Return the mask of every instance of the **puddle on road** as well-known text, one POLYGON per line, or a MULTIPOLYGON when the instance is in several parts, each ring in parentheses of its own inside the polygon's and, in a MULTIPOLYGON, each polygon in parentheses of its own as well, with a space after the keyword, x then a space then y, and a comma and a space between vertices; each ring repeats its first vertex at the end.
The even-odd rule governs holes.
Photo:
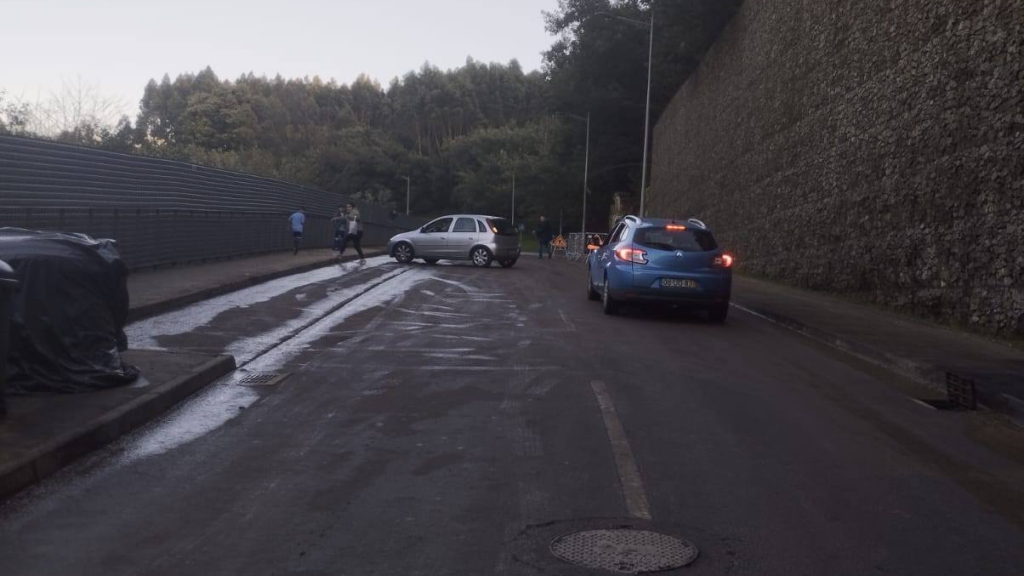
POLYGON ((352 316, 371 309, 387 305, 421 282, 433 278, 429 270, 411 270, 383 283, 334 312, 317 321, 291 339, 254 358, 248 365, 223 379, 184 404, 144 431, 128 445, 121 460, 122 464, 164 453, 208 434, 224 425, 260 399, 260 393, 254 388, 238 385, 239 381, 252 373, 278 370, 352 316))
MULTIPOLYGON (((313 284, 341 278, 353 270, 345 270, 335 266, 329 266, 319 269, 278 279, 207 300, 182 309, 132 323, 125 330, 133 349, 162 349, 155 338, 162 336, 169 336, 189 333, 206 324, 213 318, 226 311, 238 308, 248 308, 255 304, 263 303, 296 289, 313 284)), ((366 266, 359 269, 381 266, 393 261, 390 257, 383 256, 369 259, 366 266)))

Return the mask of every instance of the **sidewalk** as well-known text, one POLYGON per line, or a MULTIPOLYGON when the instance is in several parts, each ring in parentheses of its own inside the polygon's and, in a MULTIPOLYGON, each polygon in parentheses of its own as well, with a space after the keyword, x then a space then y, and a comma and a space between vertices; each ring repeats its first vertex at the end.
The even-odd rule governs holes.
MULTIPOLYGON (((130 350, 123 355, 126 361, 141 368, 142 376, 136 385, 81 395, 48 395, 7 397, 9 413, 0 423, 0 501, 44 479, 79 457, 104 445, 158 417, 175 405, 235 369, 232 356, 209 356, 158 351, 130 350)), ((304 250, 297 255, 280 252, 239 259, 134 272, 129 275, 130 319, 135 320, 169 311, 196 302, 277 278, 333 264, 337 261, 331 249, 304 250)), ((384 248, 368 248, 363 250, 367 257, 384 255, 384 248)), ((355 260, 355 254, 350 252, 344 260, 355 260)))
POLYGON ((230 356, 210 356, 157 351, 129 351, 124 353, 125 361, 140 368, 142 375, 137 383, 129 386, 85 394, 63 395, 16 396, 7 398, 9 413, 0 422, 0 501, 51 475, 77 458, 110 442, 157 417, 176 404, 234 369, 234 359, 230 356))
POLYGON ((976 382, 979 402, 993 409, 1007 413, 1024 426, 1024 352, 1008 344, 967 334, 926 322, 872 307, 849 302, 831 296, 737 275, 734 279, 733 298, 734 305, 829 345, 838 348, 936 389, 945 390, 947 371, 976 382))
MULTIPOLYGON (((309 249, 294 255, 290 252, 278 252, 236 259, 134 272, 129 275, 128 284, 130 299, 129 319, 132 321, 159 314, 203 300, 288 275, 304 272, 335 263, 335 253, 328 249, 309 249)), ((386 253, 386 248, 365 248, 364 252, 367 257, 379 256, 386 253)), ((350 250, 343 260, 350 261, 356 259, 356 254, 350 250)))

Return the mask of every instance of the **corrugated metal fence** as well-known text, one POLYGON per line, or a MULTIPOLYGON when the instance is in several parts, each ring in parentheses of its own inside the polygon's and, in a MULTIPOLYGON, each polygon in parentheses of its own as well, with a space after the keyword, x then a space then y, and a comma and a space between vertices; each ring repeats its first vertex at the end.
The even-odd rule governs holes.
MULTIPOLYGON (((287 249, 292 245, 286 217, 301 206, 306 207, 307 223, 304 247, 329 247, 332 240, 330 214, 348 199, 344 196, 280 181, 168 160, 115 153, 33 139, 0 136, 0 226, 77 232, 117 240, 123 256, 131 269, 230 257, 287 249)), ((393 234, 422 225, 422 220, 394 214, 380 206, 358 203, 365 227, 364 245, 383 244, 393 234)))

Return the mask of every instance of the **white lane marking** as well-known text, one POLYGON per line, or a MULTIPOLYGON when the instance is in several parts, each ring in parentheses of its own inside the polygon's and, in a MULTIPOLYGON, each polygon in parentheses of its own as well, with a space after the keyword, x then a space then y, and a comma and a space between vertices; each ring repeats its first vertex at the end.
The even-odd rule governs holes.
POLYGON ((651 516, 648 501, 641 477, 625 432, 605 384, 601 381, 593 380, 591 385, 601 411, 616 463, 627 510, 630 516, 636 518, 651 520, 651 516))

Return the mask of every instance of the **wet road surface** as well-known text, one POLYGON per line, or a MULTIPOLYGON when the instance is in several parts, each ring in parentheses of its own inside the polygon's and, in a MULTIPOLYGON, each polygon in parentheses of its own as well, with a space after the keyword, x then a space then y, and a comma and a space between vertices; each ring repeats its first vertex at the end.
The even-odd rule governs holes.
POLYGON ((392 575, 590 573, 553 560, 547 550, 552 535, 629 523, 689 540, 700 549, 700 558, 676 574, 903 575, 1024 574, 1023 467, 1011 449, 997 450, 978 439, 988 424, 980 416, 932 411, 907 399, 905 388, 836 354, 736 310, 724 326, 665 309, 630 310, 608 318, 585 297, 580 266, 525 258, 513 269, 415 265, 406 268, 375 258, 366 266, 333 267, 267 283, 131 326, 129 334, 134 346, 235 354, 242 368, 165 417, 0 508, 0 574, 15 575, 243 574, 392 575), (272 386, 243 386, 243 378, 255 374, 287 375, 272 386))

